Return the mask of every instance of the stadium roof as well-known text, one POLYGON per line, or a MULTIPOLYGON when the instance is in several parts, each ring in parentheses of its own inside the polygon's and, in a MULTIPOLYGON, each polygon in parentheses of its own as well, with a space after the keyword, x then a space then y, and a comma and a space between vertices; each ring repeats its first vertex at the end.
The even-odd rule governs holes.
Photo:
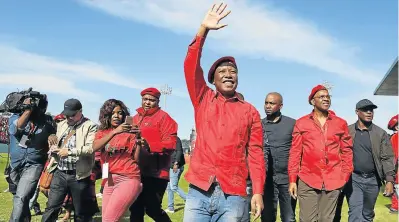
POLYGON ((398 58, 396 58, 394 62, 382 80, 379 84, 374 92, 374 95, 379 95, 394 96, 398 96, 398 58))

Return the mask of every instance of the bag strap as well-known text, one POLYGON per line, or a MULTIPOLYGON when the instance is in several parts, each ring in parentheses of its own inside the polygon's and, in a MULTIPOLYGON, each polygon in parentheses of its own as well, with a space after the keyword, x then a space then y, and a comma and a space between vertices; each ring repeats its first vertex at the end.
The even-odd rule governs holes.
POLYGON ((67 135, 63 141, 62 146, 61 144, 60 148, 64 147, 69 140, 76 132, 76 130, 74 129, 70 131, 68 135, 67 135))

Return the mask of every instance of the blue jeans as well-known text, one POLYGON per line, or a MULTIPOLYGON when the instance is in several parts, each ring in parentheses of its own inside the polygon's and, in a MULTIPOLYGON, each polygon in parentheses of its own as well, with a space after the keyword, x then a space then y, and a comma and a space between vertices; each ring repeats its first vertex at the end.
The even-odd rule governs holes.
POLYGON ((375 214, 374 209, 377 198, 379 194, 380 186, 376 176, 371 177, 367 178, 353 172, 351 179, 346 186, 344 191, 346 195, 348 201, 349 209, 349 217, 348 221, 351 222, 363 221, 364 222, 369 221, 373 221, 375 214))
POLYGON ((29 209, 32 210, 35 206, 39 208, 40 210, 40 205, 37 201, 40 191, 39 187, 39 183, 38 186, 37 186, 33 196, 30 200, 29 203, 29 209))
POLYGON ((246 198, 241 196, 231 195, 225 194, 218 183, 214 183, 207 192, 193 185, 190 185, 186 201, 184 216, 183 222, 217 222, 240 222, 244 215, 247 202, 246 198))
POLYGON ((176 173, 173 172, 173 169, 170 169, 170 182, 169 182, 167 187, 168 197, 168 209, 173 210, 174 208, 174 195, 175 191, 185 202, 186 198, 186 195, 184 191, 180 188, 178 186, 179 180, 181 176, 184 171, 184 166, 180 166, 182 167, 178 168, 176 173))
POLYGON ((33 165, 29 166, 25 166, 14 168, 10 175, 12 180, 17 186, 16 193, 13 198, 13 208, 12 213, 10 218, 10 222, 19 221, 25 221, 23 220, 31 217, 29 206, 29 202, 32 197, 33 196, 43 169, 43 165, 33 165))

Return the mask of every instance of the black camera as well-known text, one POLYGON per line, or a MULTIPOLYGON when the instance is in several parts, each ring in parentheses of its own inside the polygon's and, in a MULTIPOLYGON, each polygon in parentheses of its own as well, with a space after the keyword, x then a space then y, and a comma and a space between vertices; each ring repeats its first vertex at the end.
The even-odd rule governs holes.
POLYGON ((6 99, 0 106, 0 112, 7 112, 19 114, 23 112, 27 109, 29 109, 37 107, 41 109, 46 109, 48 103, 46 94, 41 94, 40 92, 36 91, 32 91, 32 88, 28 88, 30 89, 18 92, 13 92, 9 94, 6 98, 6 99), (23 103, 26 98, 31 98, 31 104, 23 104, 23 103))
POLYGON ((31 99, 31 103, 29 104, 23 104, 21 105, 21 109, 24 110, 39 107, 37 108, 43 109, 47 108, 47 96, 44 94, 40 94, 40 92, 36 91, 32 91, 32 88, 29 88, 29 90, 27 90, 23 96, 23 98, 22 103, 26 98, 30 98, 31 99))

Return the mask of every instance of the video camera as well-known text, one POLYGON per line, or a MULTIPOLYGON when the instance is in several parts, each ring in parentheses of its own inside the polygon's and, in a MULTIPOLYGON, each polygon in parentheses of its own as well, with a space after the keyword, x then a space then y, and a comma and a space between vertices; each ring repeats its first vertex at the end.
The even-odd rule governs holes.
POLYGON ((6 99, 0 106, 0 112, 7 112, 14 113, 18 114, 23 112, 27 109, 31 109, 33 107, 38 107, 41 101, 47 101, 47 97, 46 94, 41 94, 40 92, 36 91, 32 91, 32 87, 31 87, 27 90, 26 90, 18 92, 13 92, 9 94, 6 98, 6 99), (26 98, 31 98, 31 104, 23 104, 23 103, 26 98))

